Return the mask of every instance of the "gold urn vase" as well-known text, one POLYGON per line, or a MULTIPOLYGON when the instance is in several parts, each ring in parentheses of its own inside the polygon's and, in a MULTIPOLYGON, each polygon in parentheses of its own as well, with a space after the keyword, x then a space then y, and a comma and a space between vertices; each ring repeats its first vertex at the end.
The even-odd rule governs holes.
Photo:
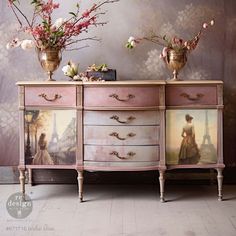
POLYGON ((167 65, 168 68, 173 72, 173 76, 172 80, 181 80, 178 78, 178 74, 180 70, 184 67, 187 61, 187 57, 186 52, 187 54, 186 50, 174 50, 172 49, 168 51, 167 54, 165 61, 167 65))
POLYGON ((47 72, 48 76, 48 81, 54 81, 54 79, 52 79, 53 72, 59 67, 62 57, 62 54, 60 49, 56 48, 49 48, 43 49, 37 48, 38 58, 39 61, 43 69, 47 72))

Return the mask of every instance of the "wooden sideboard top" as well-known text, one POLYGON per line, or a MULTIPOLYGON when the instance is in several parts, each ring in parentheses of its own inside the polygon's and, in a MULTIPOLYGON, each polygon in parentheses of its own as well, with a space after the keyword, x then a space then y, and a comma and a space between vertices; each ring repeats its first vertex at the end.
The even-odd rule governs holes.
POLYGON ((15 84, 19 85, 34 86, 49 85, 53 85, 51 86, 58 85, 86 85, 110 85, 108 86, 117 85, 166 85, 176 85, 193 84, 191 85, 198 84, 198 85, 205 84, 223 84, 223 81, 219 80, 192 80, 174 81, 168 80, 170 81, 160 80, 119 80, 115 81, 98 81, 92 82, 72 81, 51 81, 53 82, 47 81, 20 81, 15 84))

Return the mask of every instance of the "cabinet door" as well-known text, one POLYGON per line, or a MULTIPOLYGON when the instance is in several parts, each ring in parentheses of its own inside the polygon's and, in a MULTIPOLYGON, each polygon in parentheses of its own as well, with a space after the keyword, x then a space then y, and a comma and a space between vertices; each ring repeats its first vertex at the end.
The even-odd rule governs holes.
POLYGON ((218 114, 216 109, 188 109, 184 110, 167 110, 166 115, 166 161, 167 165, 188 165, 213 164, 217 163, 217 145, 218 139, 217 135, 218 127, 218 122, 217 120, 218 114))
POLYGON ((25 163, 29 165, 71 165, 76 164, 76 153, 77 141, 76 120, 76 110, 26 110, 24 115, 25 127, 24 131, 25 143, 25 163))

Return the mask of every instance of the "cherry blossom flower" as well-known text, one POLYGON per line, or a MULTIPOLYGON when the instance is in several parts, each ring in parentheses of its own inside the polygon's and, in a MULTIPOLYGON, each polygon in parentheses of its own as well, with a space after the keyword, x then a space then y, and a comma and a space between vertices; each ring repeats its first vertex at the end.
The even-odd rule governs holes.
POLYGON ((202 26, 200 30, 192 39, 188 40, 183 40, 183 39, 176 36, 171 39, 168 39, 166 35, 162 36, 157 35, 153 33, 149 36, 148 37, 136 38, 132 36, 130 37, 129 38, 126 44, 127 49, 132 49, 139 43, 144 40, 160 45, 164 47, 160 56, 161 59, 165 59, 167 55, 169 50, 174 50, 178 52, 184 51, 185 52, 189 52, 195 49, 197 46, 200 39, 201 33, 202 35, 203 30, 207 29, 209 26, 213 26, 216 22, 212 19, 210 22, 206 23, 206 22, 202 24, 202 26))
POLYGON ((7 49, 19 47, 21 44, 21 42, 18 38, 14 38, 13 40, 8 43, 7 43, 6 47, 7 49))
POLYGON ((24 50, 31 49, 31 48, 35 47, 35 45, 33 41, 31 40, 25 39, 27 40, 23 40, 21 43, 21 48, 24 50))
MULTIPOLYGON (((83 33, 87 33, 89 29, 93 27, 102 26, 108 22, 99 21, 101 16, 107 12, 101 10, 103 5, 116 2, 120 0, 103 0, 103 1, 93 5, 83 13, 80 13, 79 4, 76 4, 76 8, 74 12, 69 12, 70 16, 66 19, 62 18, 58 18, 54 23, 52 22, 53 16, 54 11, 60 7, 59 3, 54 2, 54 0, 32 0, 31 4, 33 8, 33 15, 31 19, 26 16, 20 8, 20 0, 8 0, 8 3, 20 25, 20 30, 27 33, 31 36, 35 46, 40 49, 52 48, 63 49, 73 49, 72 45, 79 43, 80 41, 89 40, 100 40, 95 37, 86 37, 80 38, 76 38, 83 33), (23 23, 27 24, 24 27, 23 23)), ((13 48, 19 46, 20 43, 12 41, 8 43, 7 48, 13 48)), ((33 44, 27 41, 22 44, 22 49, 30 48, 33 44)))

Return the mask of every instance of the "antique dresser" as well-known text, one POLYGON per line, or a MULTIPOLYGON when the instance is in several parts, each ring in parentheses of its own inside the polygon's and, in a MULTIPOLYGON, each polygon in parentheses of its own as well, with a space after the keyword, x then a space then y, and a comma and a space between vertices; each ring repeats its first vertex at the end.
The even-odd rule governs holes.
POLYGON ((74 169, 78 172, 79 200, 83 201, 83 171, 142 171, 155 170, 159 171, 160 193, 160 200, 164 203, 164 191, 165 171, 181 168, 209 168, 217 170, 219 200, 222 200, 222 171, 224 167, 223 160, 222 133, 223 85, 221 81, 185 81, 169 82, 157 80, 158 81, 124 81, 102 82, 18 82, 19 90, 20 138, 20 162, 19 167, 22 192, 25 193, 25 171, 28 170, 30 180, 34 169, 74 169))

